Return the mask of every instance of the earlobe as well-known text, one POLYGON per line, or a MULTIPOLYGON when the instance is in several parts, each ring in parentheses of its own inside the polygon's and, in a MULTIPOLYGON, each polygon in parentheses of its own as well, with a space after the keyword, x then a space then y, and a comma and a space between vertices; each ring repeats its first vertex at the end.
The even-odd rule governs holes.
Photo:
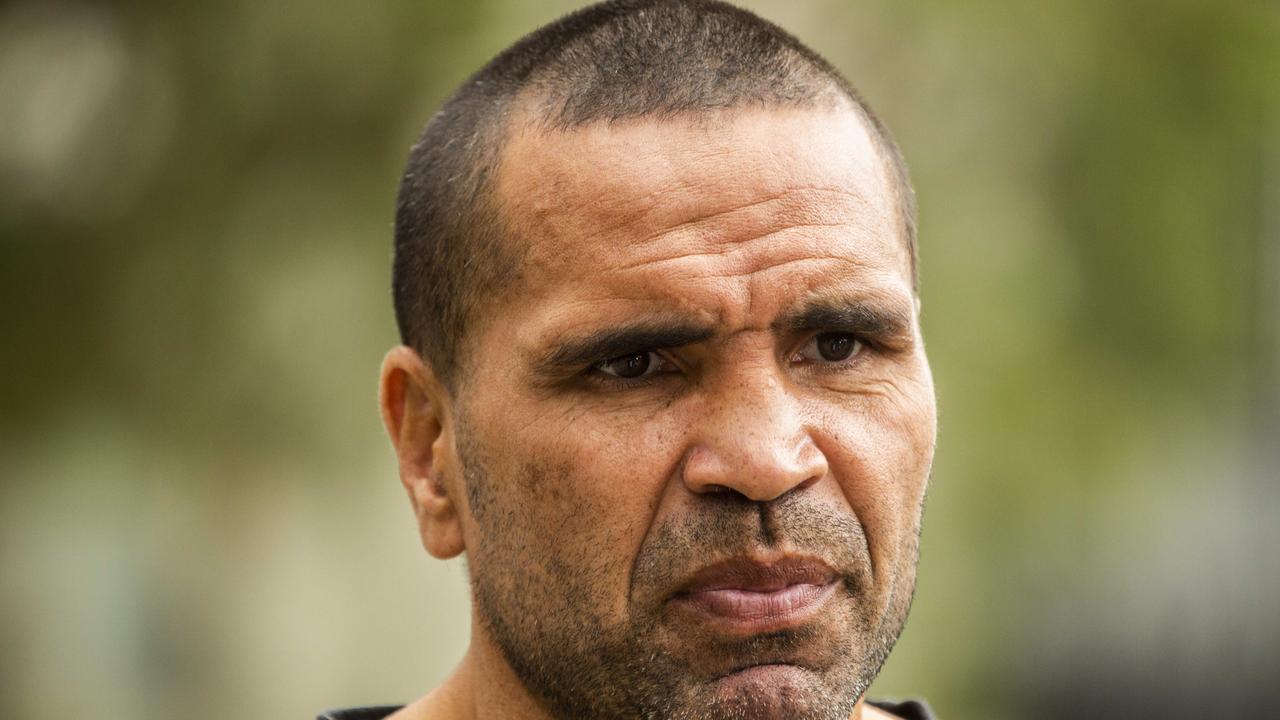
POLYGON ((383 422, 397 454, 401 481, 407 492, 416 517, 424 546, 433 556, 444 559, 458 555, 465 550, 455 482, 450 476, 458 466, 454 459, 450 398, 436 375, 414 350, 401 345, 388 352, 381 368, 380 403, 383 422))

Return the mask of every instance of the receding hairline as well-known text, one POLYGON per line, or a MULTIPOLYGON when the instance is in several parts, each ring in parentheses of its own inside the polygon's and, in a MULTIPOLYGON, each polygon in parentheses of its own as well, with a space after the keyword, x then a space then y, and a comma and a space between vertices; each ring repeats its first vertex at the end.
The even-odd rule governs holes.
POLYGON ((402 340, 425 356, 449 381, 478 312, 520 270, 519 241, 496 205, 493 180, 514 129, 526 126, 567 129, 599 123, 703 117, 749 109, 847 107, 855 109, 878 157, 908 261, 912 290, 919 290, 914 194, 903 158, 887 129, 845 76, 818 53, 781 28, 751 12, 716 0, 610 0, 580 9, 531 33, 502 51, 458 88, 430 121, 410 153, 397 202, 393 297, 402 340))
POLYGON ((882 132, 882 126, 858 97, 849 95, 841 85, 832 81, 828 92, 815 95, 812 103, 747 103, 708 110, 696 109, 638 115, 619 118, 603 118, 568 124, 558 118, 546 116, 543 99, 535 94, 533 88, 527 88, 511 102, 502 124, 492 129, 494 137, 488 162, 490 167, 485 193, 497 203, 494 209, 507 230, 506 241, 515 241, 511 236, 517 229, 509 207, 503 202, 499 192, 500 178, 504 174, 513 140, 518 134, 523 141, 536 140, 539 136, 564 135, 601 127, 623 126, 635 123, 711 125, 731 122, 750 113, 794 113, 844 115, 856 118, 860 129, 866 134, 895 220, 893 224, 907 258, 913 289, 916 284, 916 261, 912 228, 908 226, 905 214, 912 211, 909 184, 898 177, 896 165, 897 152, 892 140, 882 132))
MULTIPOLYGON (((710 109, 698 108, 648 112, 622 116, 593 117, 582 121, 571 121, 549 104, 545 85, 534 78, 504 105, 501 120, 489 128, 491 143, 482 162, 488 164, 487 181, 483 190, 490 200, 498 200, 496 181, 502 171, 512 139, 517 133, 535 137, 540 134, 569 133, 593 127, 630 123, 677 123, 724 122, 750 112, 773 112, 848 113, 855 117, 870 141, 893 212, 898 221, 894 224, 907 259, 913 292, 918 292, 918 262, 914 223, 914 192, 909 179, 902 175, 901 154, 887 130, 867 104, 837 71, 825 65, 813 65, 813 84, 805 98, 785 102, 770 98, 752 102, 743 102, 710 109)), ((494 209, 507 231, 505 239, 509 244, 516 229, 508 209, 499 202, 494 209)), ((506 247, 518 255, 523 248, 506 247)), ((802 57, 801 62, 812 63, 810 57, 802 57)))
MULTIPOLYGON (((658 125, 671 124, 730 123, 748 113, 795 113, 840 115, 855 118, 858 126, 866 135, 892 215, 891 225, 896 233, 909 281, 914 279, 914 259, 906 231, 896 219, 901 211, 901 185, 894 176, 891 152, 877 131, 875 123, 855 100, 842 95, 831 95, 832 100, 807 104, 762 103, 709 110, 696 110, 613 119, 593 120, 568 126, 539 115, 539 98, 522 98, 520 103, 515 103, 503 126, 493 129, 498 138, 492 147, 492 167, 485 193, 494 204, 495 218, 503 228, 501 243, 509 258, 509 267, 516 268, 524 265, 537 240, 526 233, 525 218, 516 213, 523 211, 511 206, 502 179, 510 167, 506 164, 515 136, 521 135, 519 142, 537 142, 540 137, 575 134, 586 130, 639 123, 658 125)), ((472 308, 470 338, 477 339, 493 316, 494 306, 503 304, 522 287, 520 273, 517 269, 502 285, 505 289, 478 299, 472 308)), ((462 348, 471 344, 464 338, 462 348)))

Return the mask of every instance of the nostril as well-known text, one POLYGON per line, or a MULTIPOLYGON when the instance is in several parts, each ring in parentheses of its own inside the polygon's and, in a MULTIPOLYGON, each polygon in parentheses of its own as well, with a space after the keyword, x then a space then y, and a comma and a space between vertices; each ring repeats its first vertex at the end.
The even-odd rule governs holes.
POLYGON ((768 501, 794 490, 811 487, 827 475, 828 468, 825 456, 807 433, 799 433, 789 438, 780 433, 767 436, 757 433, 753 435, 730 434, 710 437, 690 447, 678 467, 679 479, 690 492, 709 495, 738 494, 752 501, 768 501))
POLYGON ((817 483, 821 478, 821 476, 817 474, 813 474, 803 481, 796 485, 794 489, 806 489, 817 483))

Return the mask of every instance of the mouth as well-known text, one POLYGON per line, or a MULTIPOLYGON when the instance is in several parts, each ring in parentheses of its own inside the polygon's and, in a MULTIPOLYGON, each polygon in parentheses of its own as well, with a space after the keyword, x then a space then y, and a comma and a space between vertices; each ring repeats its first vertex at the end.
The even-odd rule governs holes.
POLYGON ((785 557, 770 563, 744 558, 737 558, 713 564, 697 572, 670 600, 673 606, 694 614, 735 634, 754 634, 778 631, 802 624, 821 611, 836 590, 839 577, 828 565, 812 557, 785 557))

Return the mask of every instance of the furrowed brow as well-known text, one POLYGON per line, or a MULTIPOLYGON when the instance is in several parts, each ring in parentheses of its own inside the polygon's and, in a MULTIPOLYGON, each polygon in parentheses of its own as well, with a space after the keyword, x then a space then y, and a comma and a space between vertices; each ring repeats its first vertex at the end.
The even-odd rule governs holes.
POLYGON ((536 362, 537 368, 545 374, 585 367, 601 361, 635 352, 678 347, 708 340, 714 335, 714 328, 680 323, 639 323, 633 325, 600 330, 581 337, 566 339, 536 362))
POLYGON ((795 331, 808 330, 828 330, 849 332, 875 340, 891 343, 908 341, 912 335, 912 314, 906 309, 881 302, 867 300, 839 301, 823 300, 806 305, 795 312, 785 315, 775 325, 776 329, 795 331))

